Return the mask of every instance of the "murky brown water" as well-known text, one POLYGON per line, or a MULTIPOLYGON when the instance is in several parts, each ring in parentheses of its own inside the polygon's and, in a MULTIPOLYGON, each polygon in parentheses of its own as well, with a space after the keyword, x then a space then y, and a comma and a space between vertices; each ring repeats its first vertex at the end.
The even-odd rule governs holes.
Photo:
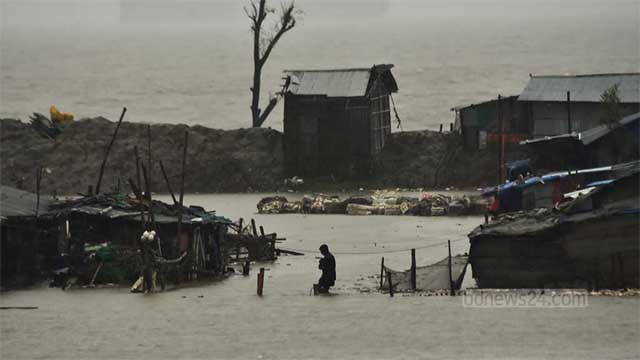
POLYGON ((358 289, 375 287, 377 279, 368 277, 379 273, 380 256, 384 255, 386 264, 395 268, 409 268, 409 248, 416 247, 419 266, 446 257, 447 248, 438 243, 451 239, 454 254, 467 251, 466 233, 483 220, 479 217, 459 218, 435 218, 380 216, 363 217, 331 215, 255 215, 255 204, 262 195, 193 195, 185 197, 188 202, 215 209, 233 219, 254 217, 258 223, 288 239, 283 247, 311 250, 326 242, 336 254, 338 277, 334 296, 309 296, 310 285, 319 277, 314 254, 298 257, 284 256, 274 263, 262 264, 268 269, 263 299, 255 296, 255 271, 251 277, 234 276, 220 283, 151 295, 130 294, 126 289, 77 290, 64 291, 42 287, 0 295, 0 306, 38 306, 37 310, 0 310, 0 359, 40 358, 84 358, 126 359, 189 358, 198 359, 223 358, 264 359, 273 358, 550 358, 640 358, 640 298, 590 297, 587 308, 481 309, 463 308, 461 298, 404 296, 389 297, 375 292, 363 293, 358 289))

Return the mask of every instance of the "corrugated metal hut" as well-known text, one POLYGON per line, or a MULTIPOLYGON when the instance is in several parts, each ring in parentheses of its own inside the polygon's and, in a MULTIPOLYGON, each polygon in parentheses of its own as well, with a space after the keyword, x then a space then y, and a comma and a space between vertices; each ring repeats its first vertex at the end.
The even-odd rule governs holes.
POLYGON ((481 150, 486 149, 491 145, 500 143, 500 134, 503 132, 506 144, 517 144, 521 141, 528 138, 531 133, 530 125, 523 104, 517 101, 518 95, 489 100, 481 103, 455 107, 450 109, 456 113, 456 121, 463 137, 465 149, 481 150))
POLYGON ((520 144, 528 148, 530 152, 534 157, 535 168, 548 170, 550 171, 605 166, 637 160, 640 158, 640 112, 624 117, 614 128, 606 125, 600 125, 584 131, 524 141, 520 144))
POLYGON ((526 103, 528 115, 532 122, 534 138, 557 135, 574 132, 584 131, 599 125, 602 111, 601 95, 608 89, 617 84, 621 103, 620 108, 623 117, 640 111, 640 73, 620 73, 618 74, 595 74, 564 76, 531 76, 527 85, 517 100, 526 103))
POLYGON ((393 65, 385 64, 366 68, 323 70, 287 70, 284 74, 290 78, 290 85, 285 95, 284 118, 285 152, 287 171, 290 175, 309 176, 333 175, 348 176, 370 173, 375 157, 383 148, 391 131, 390 118, 390 95, 399 89, 391 72, 393 65))

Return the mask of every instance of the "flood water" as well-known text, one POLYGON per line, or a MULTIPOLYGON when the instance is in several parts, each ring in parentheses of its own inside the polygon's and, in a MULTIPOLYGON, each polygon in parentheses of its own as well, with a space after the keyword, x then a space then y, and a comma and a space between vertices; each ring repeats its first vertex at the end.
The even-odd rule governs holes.
MULTIPOLYGON (((0 306, 37 306, 36 310, 0 310, 0 359, 69 359, 73 358, 132 359, 243 359, 320 358, 324 359, 479 358, 566 358, 592 359, 640 357, 640 298, 589 297, 588 306, 579 308, 464 308, 461 297, 389 296, 375 291, 382 255, 387 266, 404 270, 410 266, 410 248, 417 248, 417 263, 422 266, 447 256, 446 240, 451 240, 454 254, 467 252, 468 248, 467 233, 483 220, 479 217, 441 217, 310 215, 255 215, 259 194, 224 195, 186 195, 187 203, 202 205, 232 219, 252 217, 268 231, 288 239, 280 246, 310 252, 304 256, 282 256, 273 263, 254 264, 250 278, 236 275, 218 283, 149 295, 132 294, 126 289, 70 290, 51 289, 43 286, 0 294, 0 306), (325 242, 336 255, 338 279, 333 296, 310 296, 310 288, 319 276, 315 250, 325 242), (261 265, 267 269, 263 298, 256 297, 256 271, 261 265)), ((468 275, 464 286, 473 286, 468 275)))

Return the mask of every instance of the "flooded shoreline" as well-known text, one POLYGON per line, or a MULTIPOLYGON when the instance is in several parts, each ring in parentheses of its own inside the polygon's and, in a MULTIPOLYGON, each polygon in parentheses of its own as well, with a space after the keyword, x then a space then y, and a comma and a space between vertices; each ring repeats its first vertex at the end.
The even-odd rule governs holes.
MULTIPOLYGON (((226 194, 222 195, 186 195, 186 202, 217 210, 220 216, 252 218, 288 238, 282 246, 310 251, 304 256, 281 256, 276 262, 253 264, 251 276, 233 275, 223 281, 150 295, 132 294, 125 288, 62 291, 58 289, 39 287, 0 294, 0 306, 37 306, 35 310, 3 310, 0 315, 2 337, 1 358, 107 358, 111 359, 146 358, 243 358, 369 358, 478 357, 545 358, 571 355, 576 358, 637 357, 640 353, 636 340, 640 334, 640 299, 636 297, 589 297, 588 306, 580 308, 469 308, 463 306, 463 297, 397 295, 393 298, 376 291, 360 292, 362 288, 375 289, 382 255, 389 266, 402 269, 409 268, 410 256, 408 249, 451 241, 454 254, 468 252, 467 233, 482 221, 481 217, 447 218, 428 218, 395 216, 365 217, 336 215, 310 216, 297 214, 276 216, 256 214, 255 204, 261 195, 226 194), (327 243, 336 256, 338 277, 333 296, 310 296, 310 288, 319 276, 315 252, 321 243, 327 243), (266 267, 264 297, 258 298, 254 293, 257 267, 266 267)), ((419 266, 437 261, 446 255, 446 245, 418 249, 416 255, 419 266)))

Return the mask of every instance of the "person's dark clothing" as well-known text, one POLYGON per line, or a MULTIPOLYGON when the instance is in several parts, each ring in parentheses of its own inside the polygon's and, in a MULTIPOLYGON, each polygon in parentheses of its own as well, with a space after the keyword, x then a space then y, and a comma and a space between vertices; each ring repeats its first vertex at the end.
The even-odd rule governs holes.
POLYGON ((319 269, 322 270, 322 275, 318 283, 321 288, 329 289, 328 288, 335 285, 336 275, 336 264, 334 256, 328 252, 319 262, 319 269))

